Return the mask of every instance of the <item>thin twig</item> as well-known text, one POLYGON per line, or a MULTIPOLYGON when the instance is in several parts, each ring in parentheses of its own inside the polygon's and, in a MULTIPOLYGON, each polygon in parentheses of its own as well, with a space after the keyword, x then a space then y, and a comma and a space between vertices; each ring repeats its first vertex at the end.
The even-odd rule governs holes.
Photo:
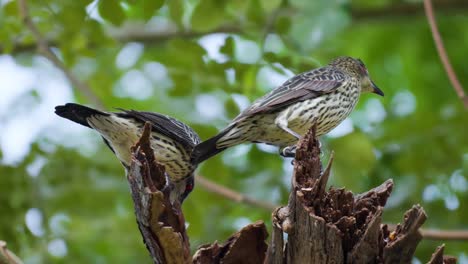
MULTIPOLYGON (((158 45, 174 38, 181 39, 195 39, 206 35, 219 33, 230 34, 238 34, 242 33, 242 28, 238 25, 228 25, 220 27, 208 32, 198 32, 172 29, 169 25, 166 29, 156 30, 147 29, 142 25, 138 23, 131 24, 130 22, 123 27, 117 28, 108 27, 110 28, 104 28, 105 34, 120 44, 125 44, 131 42, 139 42, 148 45, 158 45)), ((13 54, 17 53, 28 52, 37 47, 28 43, 24 43, 18 42, 13 44, 13 47, 9 52, 13 54)), ((95 49, 100 45, 92 39, 89 39, 87 45, 87 49, 95 49)), ((59 41, 52 37, 46 40, 50 47, 54 47, 59 45, 59 41)), ((5 53, 4 47, 0 46, 0 54, 5 53)))
POLYGON ((7 249, 7 243, 4 241, 0 240, 0 263, 5 264, 23 264, 23 261, 17 256, 14 253, 7 249))
POLYGON ((103 105, 101 101, 92 91, 86 84, 82 82, 75 76, 71 73, 64 64, 52 51, 48 45, 47 41, 41 34, 36 26, 33 22, 30 16, 28 6, 25 0, 18 0, 18 7, 20 16, 27 28, 29 29, 36 40, 37 44, 38 51, 64 73, 73 86, 77 89, 82 92, 85 97, 92 103, 96 106, 102 109, 103 105))
MULTIPOLYGON (((401 18, 408 19, 419 19, 419 15, 424 15, 424 9, 418 1, 394 1, 389 4, 373 8, 365 8, 359 5, 351 5, 350 15, 355 22, 365 22, 369 20, 393 20, 401 18)), ((437 10, 444 13, 466 13, 466 9, 468 8, 468 1, 464 0, 434 0, 433 3, 437 10)))
POLYGON ((198 184, 208 191, 219 195, 233 201, 250 205, 267 210, 271 211, 277 208, 278 206, 274 204, 268 202, 257 200, 235 191, 226 187, 213 182, 203 177, 203 176, 198 175, 195 177, 197 185, 198 184))
MULTIPOLYGON (((200 186, 208 191, 216 194, 226 198, 233 201, 250 205, 267 210, 273 210, 281 206, 267 202, 258 200, 245 195, 226 187, 213 182, 198 174, 195 178, 197 182, 200 186)), ((464 241, 468 240, 468 230, 449 230, 427 229, 421 228, 420 231, 424 239, 433 240, 455 240, 464 241)), ((394 224, 387 224, 390 229, 394 230, 397 226, 394 224)))
POLYGON ((424 239, 433 240, 468 240, 468 230, 445 230, 425 229, 421 229, 420 231, 423 236, 424 239))
POLYGON ((451 83, 457 94, 460 98, 464 104, 465 108, 468 108, 468 97, 465 95, 464 90, 456 75, 454 70, 447 55, 443 42, 438 29, 435 19, 432 5, 431 0, 424 0, 424 7, 425 11, 432 34, 439 56, 442 63, 449 79, 451 83))
MULTIPOLYGON (((419 230, 422 235, 424 239, 431 240, 443 240, 464 241, 468 240, 468 230, 448 230, 430 229, 420 228, 419 230)), ((397 225, 393 224, 387 224, 390 230, 395 230, 397 225)))

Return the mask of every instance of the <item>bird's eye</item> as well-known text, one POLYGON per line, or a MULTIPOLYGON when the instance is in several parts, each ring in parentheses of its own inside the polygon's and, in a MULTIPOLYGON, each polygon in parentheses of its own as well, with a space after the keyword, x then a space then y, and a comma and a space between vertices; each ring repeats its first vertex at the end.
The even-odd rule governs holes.
POLYGON ((361 66, 360 67, 362 75, 363 74, 367 74, 367 70, 365 66, 363 65, 361 66))
POLYGON ((185 192, 188 193, 192 191, 194 187, 195 186, 191 183, 187 184, 186 187, 185 192))
POLYGON ((361 74, 367 74, 367 69, 362 61, 363 60, 357 59, 359 66, 359 68, 361 72, 361 74))

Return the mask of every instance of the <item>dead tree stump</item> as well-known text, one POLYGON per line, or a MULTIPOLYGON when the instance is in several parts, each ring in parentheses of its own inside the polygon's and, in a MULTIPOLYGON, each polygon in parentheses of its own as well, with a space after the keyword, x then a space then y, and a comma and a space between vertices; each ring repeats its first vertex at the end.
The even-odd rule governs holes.
POLYGON ((396 231, 390 232, 386 225, 381 225, 381 219, 384 207, 393 187, 393 180, 388 180, 379 186, 363 194, 355 195, 351 192, 342 188, 331 188, 326 192, 326 185, 328 180, 333 159, 333 153, 326 168, 322 171, 319 145, 312 128, 298 144, 292 181, 292 189, 287 206, 277 209, 273 214, 273 235, 266 263, 410 263, 418 244, 422 237, 418 230, 427 218, 423 208, 416 204, 406 213, 402 224, 397 226, 396 231), (287 241, 284 242, 283 232, 288 234, 287 241))
MULTIPOLYGON (((132 164, 127 178, 130 185, 138 226, 154 263, 276 263, 410 263, 417 246, 422 237, 418 230, 427 217, 421 206, 416 205, 406 212, 402 223, 393 231, 380 223, 384 207, 393 187, 393 180, 388 180, 379 186, 358 196, 343 188, 331 188, 326 192, 326 187, 333 159, 333 154, 326 168, 322 170, 318 143, 312 128, 298 144, 292 180, 292 188, 287 206, 276 209, 273 213, 273 228, 270 245, 265 242, 268 235, 264 223, 261 221, 248 225, 233 235, 225 242, 200 246, 192 258, 190 254, 189 241, 185 228, 185 221, 179 204, 170 204, 169 193, 161 191, 165 189, 166 181, 163 167, 157 164, 149 143, 150 125, 146 124, 144 133, 134 149, 132 164), (285 240, 284 233, 289 234, 285 240)), ((429 264, 456 263, 456 258, 443 256, 443 245, 433 254, 429 264)))

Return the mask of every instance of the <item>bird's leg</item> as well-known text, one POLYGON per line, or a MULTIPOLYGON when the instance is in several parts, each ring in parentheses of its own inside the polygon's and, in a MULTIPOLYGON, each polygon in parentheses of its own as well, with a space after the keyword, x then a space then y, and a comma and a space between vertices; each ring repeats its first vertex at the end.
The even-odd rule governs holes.
MULTIPOLYGON (((288 127, 288 120, 285 113, 285 115, 281 115, 275 120, 275 124, 281 129, 289 134, 293 136, 298 140, 300 140, 302 136, 288 127)), ((296 145, 294 144, 295 145, 288 146, 280 150, 280 155, 284 157, 296 158, 295 157, 296 149, 296 145)))
POLYGON ((290 129, 287 125, 287 124, 285 125, 281 123, 277 123, 278 127, 285 131, 299 140, 300 140, 302 136, 300 135, 296 132, 290 129))
POLYGON ((164 194, 170 196, 171 193, 174 188, 175 187, 173 183, 170 179, 167 173, 165 173, 166 180, 166 184, 165 185, 160 191, 164 194))
POLYGON ((299 140, 303 137, 302 136, 288 127, 288 119, 286 114, 283 115, 283 114, 276 118, 275 123, 278 127, 296 138, 298 140, 299 140))

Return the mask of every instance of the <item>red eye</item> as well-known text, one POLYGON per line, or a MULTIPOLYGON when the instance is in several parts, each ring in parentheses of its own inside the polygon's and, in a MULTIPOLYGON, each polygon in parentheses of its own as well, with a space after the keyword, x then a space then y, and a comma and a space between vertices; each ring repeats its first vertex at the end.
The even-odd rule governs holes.
POLYGON ((192 184, 188 184, 187 183, 185 192, 191 192, 193 189, 194 185, 192 184))

